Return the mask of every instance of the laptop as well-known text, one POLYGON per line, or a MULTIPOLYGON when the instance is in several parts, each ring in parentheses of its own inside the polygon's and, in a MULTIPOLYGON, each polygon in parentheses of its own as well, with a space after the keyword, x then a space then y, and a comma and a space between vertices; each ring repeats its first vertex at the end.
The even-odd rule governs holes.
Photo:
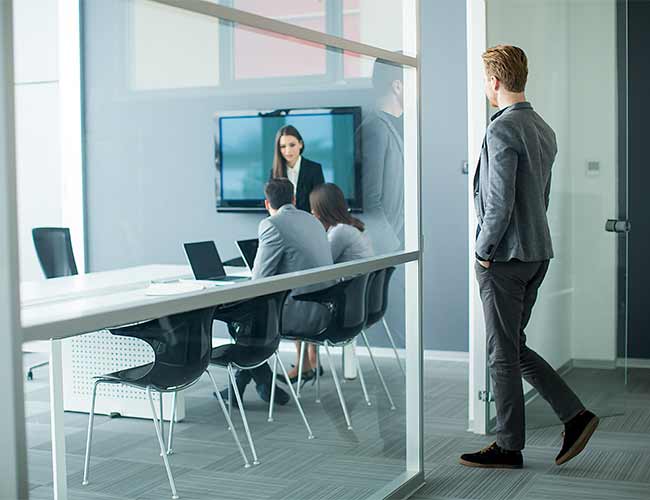
POLYGON ((236 243, 240 253, 248 269, 252 271, 259 244, 259 240, 257 238, 253 239, 239 240, 236 243))
POLYGON ((187 259, 191 267, 196 280, 219 282, 234 282, 246 280, 251 278, 239 276, 227 276, 223 264, 217 250, 215 243, 212 241, 201 241, 203 242, 184 243, 184 248, 187 259))

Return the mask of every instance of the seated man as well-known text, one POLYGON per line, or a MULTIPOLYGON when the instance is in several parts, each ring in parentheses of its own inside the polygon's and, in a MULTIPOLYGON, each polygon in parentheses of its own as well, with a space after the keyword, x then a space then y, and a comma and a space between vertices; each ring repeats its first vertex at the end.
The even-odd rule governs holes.
MULTIPOLYGON (((296 209, 293 184, 286 178, 274 178, 265 185, 265 206, 270 216, 260 222, 258 231, 259 245, 252 272, 253 279, 263 278, 279 274, 294 272, 333 264, 329 243, 323 226, 312 214, 296 209)), ((292 333, 317 334, 326 320, 327 311, 320 304, 296 301, 291 296, 321 288, 331 283, 293 290, 286 302, 283 314, 283 333, 292 333)), ((272 372, 266 363, 254 370, 239 370, 236 376, 237 388, 242 395, 251 378, 255 380, 257 392, 263 401, 270 402, 272 372)), ((276 386, 275 403, 286 404, 289 399, 288 394, 276 386)), ((227 395, 227 389, 222 394, 227 395)))

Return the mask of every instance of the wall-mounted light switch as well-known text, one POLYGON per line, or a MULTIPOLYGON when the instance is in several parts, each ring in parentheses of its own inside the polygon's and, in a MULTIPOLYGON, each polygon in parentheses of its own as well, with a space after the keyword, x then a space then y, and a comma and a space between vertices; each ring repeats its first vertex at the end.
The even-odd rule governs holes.
POLYGON ((591 160, 593 161, 587 161, 586 170, 586 175, 589 176, 596 176, 600 175, 601 166, 599 161, 595 161, 591 160))

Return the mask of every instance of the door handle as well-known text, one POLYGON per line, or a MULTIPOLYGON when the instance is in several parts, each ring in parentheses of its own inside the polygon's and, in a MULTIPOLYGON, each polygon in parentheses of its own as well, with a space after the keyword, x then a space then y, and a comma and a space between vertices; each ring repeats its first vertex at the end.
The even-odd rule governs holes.
POLYGON ((630 221, 623 220, 610 219, 606 221, 605 229, 607 232, 622 233, 628 233, 631 229, 631 225, 630 221))

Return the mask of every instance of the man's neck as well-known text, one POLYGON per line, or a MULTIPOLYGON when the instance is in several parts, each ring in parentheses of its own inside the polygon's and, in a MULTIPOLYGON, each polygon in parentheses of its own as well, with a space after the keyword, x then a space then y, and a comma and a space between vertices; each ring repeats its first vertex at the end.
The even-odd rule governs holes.
POLYGON ((396 99, 388 98, 379 99, 377 108, 382 111, 395 117, 400 117, 403 113, 403 107, 396 99))
POLYGON ((501 94, 497 95, 497 100, 498 108, 501 110, 514 104, 522 102, 526 102, 526 98, 524 92, 520 93, 511 93, 501 94))

